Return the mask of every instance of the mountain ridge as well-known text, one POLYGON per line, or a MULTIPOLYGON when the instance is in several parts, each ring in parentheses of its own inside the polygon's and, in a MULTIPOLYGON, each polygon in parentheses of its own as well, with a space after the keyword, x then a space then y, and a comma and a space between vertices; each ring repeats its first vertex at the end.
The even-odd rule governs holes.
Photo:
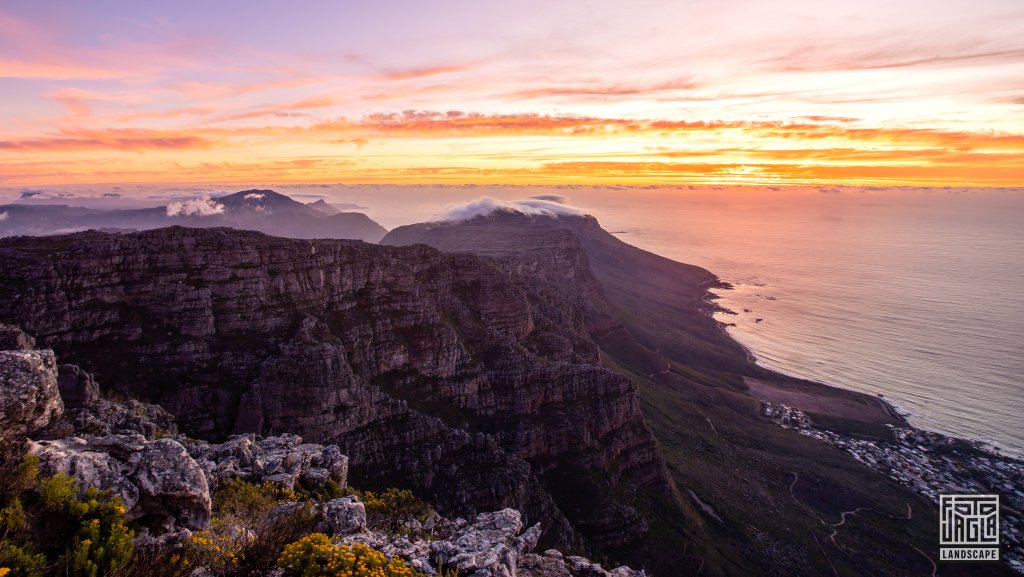
MULTIPOLYGON (((674 520, 654 509, 646 512, 652 521, 652 543, 663 549, 687 541, 690 558, 700 558, 699 564, 687 565, 688 559, 677 559, 674 568, 661 566, 655 572, 731 575, 762 574, 811 575, 914 574, 931 570, 930 561, 919 552, 937 542, 935 505, 856 461, 850 454, 782 429, 761 413, 764 390, 816 399, 814 421, 845 435, 872 435, 881 440, 892 436, 891 426, 903 426, 907 422, 876 397, 782 375, 759 366, 710 314, 715 308, 709 288, 726 288, 712 273, 695 266, 678 263, 627 244, 602 229, 592 216, 565 214, 528 214, 502 208, 485 215, 397 227, 381 243, 407 246, 422 244, 452 252, 476 253, 554 272, 562 268, 559 257, 546 248, 551 239, 573 237, 583 252, 597 290, 590 291, 591 304, 604 315, 608 332, 595 334, 604 365, 630 377, 639 386, 643 413, 659 442, 680 498, 699 513, 674 520), (913 516, 880 532, 871 522, 850 526, 842 547, 822 544, 831 531, 819 535, 822 519, 861 507, 898 518, 912 508, 913 516), (749 386, 752 381, 759 383, 756 394, 749 386), (916 549, 901 544, 917 541, 916 549), (884 549, 884 559, 874 553, 884 549)), ((1004 569, 987 567, 996 574, 1004 569)))
MULTIPOLYGON (((409 486, 447 510, 494 509, 509 502, 549 528, 546 539, 587 549, 659 575, 838 574, 919 574, 931 569, 923 550, 937 542, 934 506, 827 444, 781 428, 764 416, 745 379, 758 377, 765 387, 799 389, 824 400, 840 400, 860 418, 832 419, 830 426, 856 426, 870 434, 883 434, 897 420, 878 399, 772 373, 755 365, 708 315, 707 290, 718 281, 708 271, 652 255, 614 239, 592 219, 501 214, 496 218, 398 228, 385 242, 400 240, 417 246, 376 246, 354 241, 293 241, 225 229, 167 229, 124 235, 89 233, 59 237, 0 239, 0 273, 12 281, 0 289, 0 319, 24 326, 65 357, 106 374, 103 381, 163 403, 183 419, 183 428, 213 436, 256 430, 269 434, 299 429, 316 442, 329 430, 353 461, 353 477, 364 484, 409 486), (824 521, 861 509, 876 511, 845 523, 838 538, 824 521)), ((971 574, 954 565, 944 568, 948 574, 971 574)), ((982 573, 1003 574, 990 565, 982 573)))
POLYGON ((582 312, 569 301, 553 301, 533 283, 475 255, 449 255, 426 247, 396 248, 351 241, 290 240, 230 229, 173 228, 127 234, 82 233, 55 237, 22 237, 0 240, 0 274, 11 280, 1 287, 0 317, 36 335, 38 342, 101 378, 110 387, 160 404, 177 416, 183 432, 214 439, 230 434, 292 432, 314 441, 336 441, 352 458, 352 475, 364 486, 408 486, 445 510, 468 512, 514 506, 529 519, 543 521, 548 543, 581 545, 611 552, 642 539, 647 526, 631 505, 636 493, 666 494, 671 490, 654 442, 641 417, 634 384, 600 365, 596 346, 586 337, 582 312), (601 497, 591 504, 572 500, 580 494, 601 497), (611 510, 615 519, 596 518, 611 510))
POLYGON ((7 215, 0 225, 0 236, 63 234, 91 229, 118 231, 146 230, 174 225, 205 228, 226 226, 290 238, 325 238, 356 239, 371 242, 378 242, 388 231, 363 213, 341 211, 325 202, 305 204, 283 194, 267 189, 249 189, 217 197, 202 197, 172 202, 165 206, 137 209, 96 209, 58 205, 12 204, 0 206, 0 211, 7 215))

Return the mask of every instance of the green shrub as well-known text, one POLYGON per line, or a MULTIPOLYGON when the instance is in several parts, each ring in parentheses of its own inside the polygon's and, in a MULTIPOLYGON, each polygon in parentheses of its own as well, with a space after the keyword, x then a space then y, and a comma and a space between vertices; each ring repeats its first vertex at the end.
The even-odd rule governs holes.
POLYGON ((38 483, 39 477, 39 457, 32 454, 26 454, 14 468, 9 475, 0 475, 4 479, 0 487, 0 498, 4 498, 14 496, 35 488, 38 483))
MULTIPOLYGON (((72 503, 78 493, 77 484, 73 478, 63 472, 41 480, 39 490, 39 496, 40 502, 45 509, 51 512, 62 512, 71 505, 80 505, 80 502, 72 503)), ((80 506, 76 506, 76 510, 82 508, 80 506)))
POLYGON ((73 478, 64 474, 38 479, 38 458, 28 455, 14 469, 11 482, 6 484, 0 515, 0 571, 7 569, 6 577, 46 577, 50 576, 85 577, 109 577, 122 574, 133 554, 133 533, 125 524, 124 517, 126 510, 119 498, 93 487, 82 492, 73 478))
POLYGON ((80 517, 79 528, 72 542, 71 549, 66 556, 67 573, 74 577, 97 577, 114 574, 127 565, 132 556, 134 532, 127 527, 124 522, 125 508, 118 497, 111 497, 108 491, 100 492, 92 486, 86 492, 83 500, 72 501, 69 506, 72 515, 80 517))
POLYGON ((277 483, 267 482, 258 485, 235 479, 221 481, 213 496, 214 516, 208 529, 194 533, 192 539, 187 543, 184 556, 176 561, 180 566, 207 567, 212 574, 225 576, 246 575, 272 566, 285 546, 308 533, 309 527, 316 519, 311 502, 301 502, 301 495, 277 483), (275 507, 285 503, 294 503, 285 509, 275 507))
POLYGON ((288 577, 333 577, 339 575, 355 577, 415 577, 421 575, 408 566, 402 559, 395 557, 390 560, 381 552, 361 544, 346 545, 334 545, 327 536, 321 533, 314 533, 285 547, 278 561, 278 566, 283 569, 288 577))
POLYGON ((394 533, 406 532, 406 524, 414 520, 422 522, 430 515, 431 509, 427 503, 415 497, 410 491, 396 488, 390 488, 380 493, 368 491, 357 493, 366 508, 368 526, 374 529, 394 533))
POLYGON ((0 577, 43 577, 46 559, 42 553, 34 553, 5 539, 0 542, 0 577))
POLYGON ((325 502, 354 493, 349 489, 344 487, 337 481, 333 479, 328 479, 323 485, 310 485, 300 480, 299 485, 296 490, 299 495, 305 500, 325 502))

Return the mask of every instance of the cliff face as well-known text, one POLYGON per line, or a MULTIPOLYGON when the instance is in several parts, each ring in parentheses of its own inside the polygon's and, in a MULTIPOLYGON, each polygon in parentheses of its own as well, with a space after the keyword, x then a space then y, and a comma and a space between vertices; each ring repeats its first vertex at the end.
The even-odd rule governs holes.
POLYGON ((629 376, 639 385, 643 413, 663 450, 679 498, 653 498, 641 509, 651 526, 647 539, 632 552, 632 561, 659 575, 926 575, 933 567, 924 552, 937 543, 935 507, 834 449, 773 425, 759 415, 760 399, 745 383, 750 376, 786 391, 802 391, 827 409, 850 401, 859 407, 862 425, 880 428, 894 420, 874 398, 776 374, 752 363, 743 349, 719 328, 709 313, 708 289, 719 285, 717 277, 703 269, 667 259, 621 242, 589 216, 533 216, 501 210, 467 220, 417 224, 393 229, 381 243, 402 246, 424 244, 448 251, 473 253, 496 258, 500 266, 545 279, 550 290, 580 304, 589 334, 599 346, 602 363, 629 376), (891 524, 863 518, 837 526, 821 523, 859 509, 874 511, 891 524))
POLYGON ((512 506, 544 524, 548 541, 565 543, 574 539, 570 524, 597 547, 622 546, 640 537, 645 524, 629 506, 628 493, 643 488, 667 493, 669 486, 652 437, 642 421, 636 387, 626 378, 600 367, 598 349, 587 333, 595 315, 565 296, 563 289, 519 265, 421 247, 380 247, 357 242, 288 240, 239 231, 172 228, 125 235, 86 233, 60 237, 4 239, 0 245, 0 320, 18 324, 65 359, 97 375, 106 385, 160 404, 176 415, 183 432, 215 440, 233 433, 295 433, 313 442, 336 442, 350 458, 354 485, 406 485, 450 512, 469 513, 512 506), (618 511, 614 524, 606 518, 609 509, 618 511))
POLYGON ((460 251, 512 259, 551 278, 560 276, 561 286, 588 310, 593 336, 606 352, 612 352, 644 373, 662 373, 673 360, 715 370, 758 373, 757 367, 747 361, 743 348, 721 331, 709 313, 713 307, 708 300, 708 289, 720 286, 718 278, 703 268, 673 261, 625 243, 603 229, 595 218, 588 216, 534 217, 518 213, 499 212, 465 221, 416 224, 395 228, 380 243, 398 246, 424 244, 448 251, 460 251))

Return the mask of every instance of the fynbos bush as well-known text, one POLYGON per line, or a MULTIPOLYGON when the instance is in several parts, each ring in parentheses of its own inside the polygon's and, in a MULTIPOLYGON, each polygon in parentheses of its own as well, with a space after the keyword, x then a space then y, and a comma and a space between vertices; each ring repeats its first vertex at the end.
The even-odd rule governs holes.
POLYGON ((415 577, 421 575, 397 557, 390 560, 381 552, 361 544, 355 544, 350 546, 333 544, 327 536, 321 533, 314 533, 296 542, 286 546, 278 561, 278 566, 282 568, 288 577, 333 577, 339 575, 355 577, 415 577))

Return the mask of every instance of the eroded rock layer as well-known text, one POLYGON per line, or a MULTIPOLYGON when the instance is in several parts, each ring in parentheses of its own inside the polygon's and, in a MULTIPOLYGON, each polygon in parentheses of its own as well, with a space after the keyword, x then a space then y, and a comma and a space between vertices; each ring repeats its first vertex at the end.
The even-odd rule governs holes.
POLYGON ((627 379, 600 366, 598 348, 589 336, 596 317, 541 277, 473 255, 441 253, 426 247, 381 247, 358 242, 289 240, 227 229, 202 230, 174 228, 124 235, 85 233, 61 237, 4 239, 0 245, 0 320, 15 323, 107 386, 159 404, 175 415, 183 432, 216 441, 238 433, 296 433, 310 442, 335 442, 350 458, 353 484, 408 486, 443 509, 463 514, 509 507, 521 509, 528 522, 542 521, 550 542, 571 543, 575 529, 592 533, 594 545, 630 543, 646 529, 640 515, 620 514, 611 535, 599 511, 630 509, 629 495, 640 488, 668 492, 668 483, 652 437, 641 417, 635 386, 627 379), (592 493, 609 502, 583 507, 571 498, 592 493))

